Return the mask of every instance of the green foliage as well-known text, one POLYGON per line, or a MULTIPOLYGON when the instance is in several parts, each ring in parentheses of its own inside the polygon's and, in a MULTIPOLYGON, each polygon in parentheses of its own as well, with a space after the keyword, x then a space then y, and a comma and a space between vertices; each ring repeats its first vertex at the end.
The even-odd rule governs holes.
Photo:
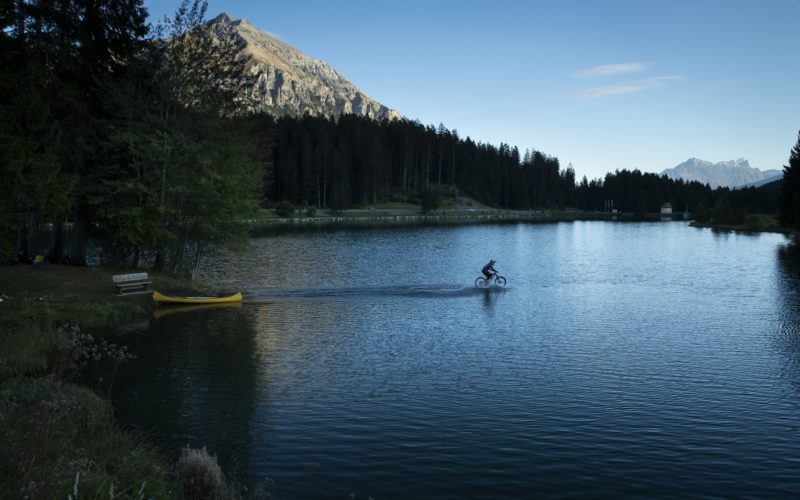
POLYGON ((420 198, 421 202, 420 204, 422 213, 426 213, 437 210, 441 202, 441 196, 438 191, 429 189, 424 191, 420 194, 420 198))
POLYGON ((698 203, 695 208, 692 214, 695 220, 699 222, 704 222, 708 220, 708 215, 707 211, 705 207, 702 203, 698 203))
POLYGON ((240 245, 247 234, 243 221, 252 213, 262 180, 241 125, 229 114, 240 79, 236 77, 247 63, 235 43, 216 43, 203 20, 207 2, 184 0, 173 18, 162 22, 159 33, 170 38, 146 41, 146 13, 141 0, 101 0, 94 2, 68 1, 62 5, 49 2, 17 2, 7 5, 8 20, 23 19, 21 31, 14 22, 4 24, 0 92, 18 97, 0 105, 0 207, 0 261, 6 261, 17 250, 10 244, 17 235, 35 234, 39 223, 60 221, 68 214, 74 215, 74 259, 81 263, 86 234, 82 229, 90 225, 103 244, 107 259, 135 267, 148 253, 179 270, 188 249, 197 256, 209 245, 240 245))
POLYGON ((5 347, 0 355, 0 379, 11 376, 45 373, 53 370, 54 365, 60 364, 61 357, 69 354, 64 352, 68 345, 68 339, 58 327, 67 323, 79 324, 85 328, 107 327, 117 325, 144 309, 141 304, 120 302, 116 303, 106 303, 95 301, 80 301, 71 304, 69 308, 53 304, 54 298, 46 294, 24 294, 3 302, 1 312, 3 317, 0 321, 0 342, 5 347))
POLYGON ((245 83, 241 77, 245 72, 249 59, 240 53, 237 43, 234 39, 216 37, 205 21, 207 2, 203 0, 183 0, 172 18, 165 17, 156 27, 156 39, 151 41, 149 48, 156 65, 155 83, 163 112, 170 113, 185 109, 219 112, 229 116, 235 111, 236 97, 245 83))
POLYGON ((791 151, 788 165, 784 167, 784 176, 780 196, 780 204, 779 217, 780 221, 783 226, 795 229, 800 229, 800 134, 799 132, 797 142, 791 151))
POLYGON ((752 231, 758 231, 764 229, 766 226, 762 217, 756 214, 746 214, 743 220, 743 225, 745 230, 752 231))
POLYGON ((351 196, 350 186, 346 179, 340 179, 333 187, 330 197, 329 208, 335 213, 340 213, 349 207, 351 196))
POLYGON ((181 488, 170 479, 168 464, 152 449, 131 435, 121 432, 114 424, 110 405, 88 390, 47 378, 13 378, 0 382, 0 415, 3 421, 3 438, 0 442, 0 474, 4 479, 4 493, 16 498, 66 498, 71 494, 76 498, 92 498, 107 497, 111 491, 114 498, 169 498, 177 496, 181 488))
POLYGON ((306 116, 300 119, 258 116, 251 119, 275 141, 269 144, 271 154, 261 155, 275 161, 268 166, 268 181, 264 186, 263 199, 285 199, 297 205, 313 204, 338 212, 356 205, 370 205, 389 200, 407 200, 426 190, 432 189, 440 192, 444 186, 462 190, 484 202, 511 208, 527 208, 533 206, 560 206, 568 203, 574 196, 574 169, 561 170, 557 159, 537 151, 522 163, 517 150, 504 144, 497 146, 460 139, 456 131, 449 131, 443 126, 436 128, 405 120, 378 122, 351 114, 336 119, 306 116))
MULTIPOLYGON (((0 59, 0 91, 14 97, 0 112, 0 122, 9 127, 9 133, 0 132, 2 156, 13 160, 0 166, 2 183, 15 193, 11 206, 0 207, 0 223, 8 232, 10 218, 12 229, 33 236, 39 223, 60 220, 67 212, 73 212, 77 225, 84 226, 80 217, 92 217, 92 207, 84 205, 84 197, 99 177, 96 171, 96 119, 100 113, 100 91, 95 82, 104 78, 125 79, 131 57, 140 53, 148 30, 143 0, 101 0, 90 2, 71 0, 60 2, 35 0, 4 3, 4 11, 12 22, 3 26, 3 49, 0 59), (25 228, 18 220, 26 216, 25 228)), ((24 241, 22 248, 35 245, 36 241, 24 241)), ((86 246, 82 241, 72 246, 79 250, 86 246)), ((85 232, 77 230, 72 233, 82 239, 85 232)))
MULTIPOLYGON (((56 329, 42 326, 37 318, 14 325, 12 321, 5 324, 11 328, 0 332, 0 340, 4 347, 4 353, 0 359, 0 380, 13 376, 29 374, 45 373, 51 365, 50 361, 53 355, 61 350, 65 345, 65 339, 56 329)), ((31 319, 37 316, 30 316, 31 319)))
POLYGON ((721 197, 719 197, 711 210, 711 222, 718 224, 737 224, 736 215, 729 201, 721 197))
POLYGON ((289 202, 284 200, 277 203, 274 209, 276 215, 283 217, 291 217, 294 213, 294 206, 289 202))
POLYGON ((741 212, 748 211, 762 213, 777 213, 777 203, 776 186, 770 185, 754 188, 735 189, 723 188, 712 189, 708 186, 695 181, 687 182, 636 170, 618 170, 607 174, 603 180, 598 179, 589 181, 584 177, 576 187, 574 195, 578 208, 585 210, 604 210, 606 200, 613 200, 613 207, 621 211, 642 214, 646 213, 657 214, 662 203, 669 201, 673 206, 675 211, 681 211, 690 206, 695 217, 711 217, 710 211, 704 214, 698 207, 713 207, 719 198, 725 198, 731 206, 741 212))
POLYGON ((18 68, 9 68, 0 79, 0 95, 14 95, 15 99, 4 99, 0 105, 0 164, 0 263, 8 261, 16 250, 11 244, 13 234, 18 231, 25 233, 30 230, 36 230, 36 221, 50 221, 63 215, 70 206, 70 196, 75 184, 74 177, 64 173, 57 149, 57 130, 50 119, 52 111, 43 95, 46 90, 41 84, 45 76, 42 69, 31 64, 18 68))
POLYGON ((317 209, 316 206, 310 205, 306 208, 306 216, 309 217, 315 217, 317 213, 317 209))

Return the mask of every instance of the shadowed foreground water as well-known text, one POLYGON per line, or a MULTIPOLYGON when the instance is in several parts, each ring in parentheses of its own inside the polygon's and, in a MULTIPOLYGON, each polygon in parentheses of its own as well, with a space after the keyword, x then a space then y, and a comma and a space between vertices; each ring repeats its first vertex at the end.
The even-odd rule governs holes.
POLYGON ((228 476, 250 485, 264 485, 276 498, 337 497, 493 498, 652 495, 733 496, 790 496, 800 494, 800 253, 785 236, 714 233, 677 223, 624 224, 590 222, 574 224, 310 230, 257 239, 243 253, 225 253, 206 263, 202 279, 210 286, 246 292, 243 306, 160 311, 145 331, 119 338, 140 357, 121 371, 113 397, 121 417, 173 451, 187 444, 206 447, 218 456, 228 476), (510 282, 506 290, 479 290, 471 286, 482 265, 492 257, 510 282))

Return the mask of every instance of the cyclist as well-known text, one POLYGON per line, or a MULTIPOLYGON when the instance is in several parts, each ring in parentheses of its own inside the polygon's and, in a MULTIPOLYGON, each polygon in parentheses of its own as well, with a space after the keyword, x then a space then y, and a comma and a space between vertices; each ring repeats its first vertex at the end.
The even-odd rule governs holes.
POLYGON ((482 269, 482 271, 481 271, 486 278, 488 282, 496 272, 496 271, 493 266, 495 264, 495 260, 490 260, 490 262, 485 265, 482 269))

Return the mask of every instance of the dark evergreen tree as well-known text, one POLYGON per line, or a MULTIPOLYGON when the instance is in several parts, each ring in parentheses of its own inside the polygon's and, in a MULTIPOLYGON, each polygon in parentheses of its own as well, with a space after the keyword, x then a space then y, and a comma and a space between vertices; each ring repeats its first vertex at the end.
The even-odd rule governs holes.
POLYGON ((780 201, 779 218, 783 226, 795 229, 800 229, 800 134, 799 132, 797 142, 791 151, 788 165, 784 166, 784 175, 783 182, 780 194, 780 201))

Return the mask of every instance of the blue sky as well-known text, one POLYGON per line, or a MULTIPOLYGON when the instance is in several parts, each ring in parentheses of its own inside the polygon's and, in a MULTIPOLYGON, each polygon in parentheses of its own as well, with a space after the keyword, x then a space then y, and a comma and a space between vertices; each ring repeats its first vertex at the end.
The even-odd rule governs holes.
MULTIPOLYGON (((209 0, 208 18, 224 11, 280 38, 311 57, 326 61, 369 96, 424 124, 443 125, 477 141, 536 149, 559 158, 563 167, 572 163, 579 177, 602 177, 606 172, 625 168, 657 173, 693 157, 714 162, 744 158, 760 170, 783 168, 800 131, 800 71, 797 30, 800 25, 800 0, 671 0, 455 1, 279 1, 209 0)), ((153 18, 173 13, 180 0, 145 0, 153 18)))

